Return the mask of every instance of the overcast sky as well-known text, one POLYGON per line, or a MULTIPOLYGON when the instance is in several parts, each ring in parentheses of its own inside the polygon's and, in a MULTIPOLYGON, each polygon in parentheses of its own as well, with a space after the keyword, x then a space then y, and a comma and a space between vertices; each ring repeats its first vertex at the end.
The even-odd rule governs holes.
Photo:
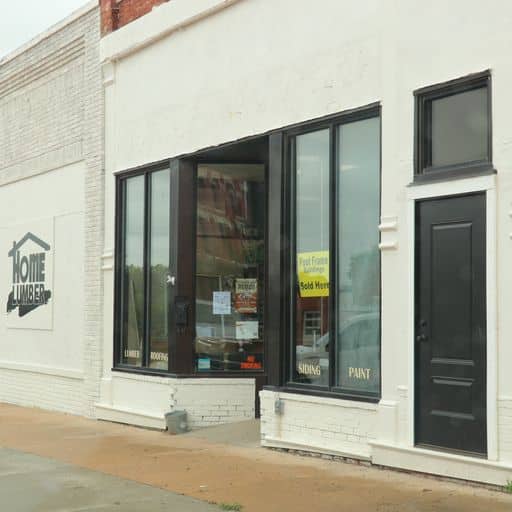
POLYGON ((78 8, 88 3, 88 0, 0 0, 0 58, 28 41, 51 26, 58 22, 74 11, 78 8))

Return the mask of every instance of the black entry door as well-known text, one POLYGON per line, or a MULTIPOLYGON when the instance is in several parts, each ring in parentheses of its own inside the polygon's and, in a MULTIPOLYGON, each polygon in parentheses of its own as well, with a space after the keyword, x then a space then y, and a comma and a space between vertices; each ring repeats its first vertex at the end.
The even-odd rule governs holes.
POLYGON ((473 194, 418 202, 416 209, 416 373, 416 443, 452 450, 483 454, 487 452, 486 431, 486 291, 485 230, 485 194, 473 194))

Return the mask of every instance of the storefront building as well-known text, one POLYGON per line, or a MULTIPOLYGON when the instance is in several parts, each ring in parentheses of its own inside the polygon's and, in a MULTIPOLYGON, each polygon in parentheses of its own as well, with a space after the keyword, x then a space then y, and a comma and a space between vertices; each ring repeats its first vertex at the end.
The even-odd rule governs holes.
POLYGON ((100 258, 102 253, 103 224, 103 91, 99 59, 100 13, 97 3, 93 1, 22 47, 0 60, 0 255, 2 259, 0 278, 0 401, 45 408, 94 417, 94 404, 98 401, 102 359, 102 299, 100 258))
POLYGON ((192 427, 261 417, 262 445, 336 454, 377 464, 503 485, 512 474, 512 377, 506 368, 512 349, 508 341, 512 326, 506 307, 511 303, 510 283, 512 155, 508 125, 512 9, 503 0, 493 10, 477 1, 443 3, 442 11, 422 2, 304 2, 249 0, 173 0, 135 14, 132 1, 102 2, 101 58, 105 98, 105 245, 102 259, 104 320, 103 369, 96 415, 100 418, 161 428, 168 410, 186 410, 192 427))

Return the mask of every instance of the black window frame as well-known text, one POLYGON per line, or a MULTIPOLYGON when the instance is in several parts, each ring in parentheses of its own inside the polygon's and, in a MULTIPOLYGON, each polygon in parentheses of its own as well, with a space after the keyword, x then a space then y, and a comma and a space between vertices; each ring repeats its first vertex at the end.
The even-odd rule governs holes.
POLYGON ((421 88, 414 91, 415 107, 414 162, 414 183, 457 178, 495 173, 492 162, 492 88, 490 70, 441 83, 421 88), (487 158, 475 161, 459 162, 454 164, 439 166, 430 165, 431 151, 431 109, 432 101, 453 96, 465 92, 486 87, 488 108, 487 115, 488 122, 487 145, 487 158))
MULTIPOLYGON (((114 281, 114 352, 113 369, 133 373, 147 373, 157 375, 168 375, 173 369, 172 355, 174 350, 169 336, 168 347, 167 369, 150 367, 150 313, 151 281, 149 263, 151 259, 151 175, 156 172, 167 170, 172 172, 168 162, 152 165, 129 172, 116 175, 115 238, 114 281), (123 281, 125 246, 124 231, 126 216, 126 182, 130 179, 143 175, 144 183, 144 207, 143 260, 144 296, 143 341, 141 359, 141 365, 132 365, 123 362, 123 303, 122 296, 124 288, 123 281)), ((170 246, 169 262, 171 265, 172 257, 172 250, 170 246)), ((170 225, 172 221, 172 209, 170 209, 170 225)), ((170 315, 168 315, 168 329, 170 329, 170 315)), ((172 178, 170 186, 172 195, 172 178)))
MULTIPOLYGON (((329 171, 330 192, 329 243, 329 280, 331 284, 331 292, 329 296, 329 316, 328 320, 330 339, 337 339, 338 318, 336 301, 338 281, 337 271, 338 267, 338 201, 339 193, 336 169, 337 163, 337 154, 336 145, 338 128, 343 125, 375 117, 379 119, 380 129, 379 166, 379 220, 381 215, 382 195, 382 114, 380 104, 375 103, 324 118, 299 124, 284 132, 284 147, 283 222, 282 238, 283 242, 283 275, 284 289, 283 300, 284 324, 282 330, 285 343, 283 385, 276 388, 286 392, 374 403, 380 401, 382 390, 382 360, 381 356, 382 336, 382 300, 379 301, 379 345, 378 354, 380 371, 379 376, 379 389, 377 393, 352 391, 348 392, 335 384, 336 368, 336 343, 329 343, 329 386, 321 386, 294 381, 296 362, 295 338, 296 318, 295 298, 297 286, 296 279, 296 254, 295 203, 296 199, 294 150, 296 137, 301 135, 329 128, 329 152, 330 156, 329 171)), ((382 258, 379 250, 379 294, 382 299, 382 258)))
MULTIPOLYGON (((192 345, 187 342, 191 326, 195 326, 195 257, 196 251, 195 230, 179 230, 179 222, 196 226, 197 182, 197 166, 215 161, 211 156, 211 149, 207 148, 194 153, 168 158, 115 173, 115 223, 113 331, 113 362, 111 370, 115 372, 175 378, 255 378, 257 390, 266 382, 268 371, 276 363, 267 354, 269 328, 264 326, 264 363, 262 369, 219 371, 196 371, 192 345), (176 276, 186 274, 188 279, 178 279, 187 283, 180 287, 185 296, 179 298, 175 286, 169 300, 168 323, 169 327, 168 364, 166 369, 153 368, 149 367, 150 340, 149 335, 150 282, 148 278, 148 264, 150 253, 151 174, 163 170, 170 170, 170 199, 172 205, 170 209, 170 269, 176 276), (144 340, 142 365, 123 364, 123 312, 122 308, 125 210, 125 184, 127 179, 144 175, 144 279, 144 340), (189 325, 185 328, 177 328, 172 310, 175 299, 190 298, 188 311, 189 325), (187 250, 192 251, 193 259, 185 256, 187 250)), ((268 215, 269 173, 268 163, 253 156, 243 159, 237 153, 234 157, 229 154, 217 158, 220 162, 233 164, 238 163, 259 164, 264 166, 265 180, 265 247, 268 247, 269 219, 268 215)), ((263 134, 240 141, 229 142, 213 149, 223 152, 231 151, 245 142, 251 143, 253 139, 262 139, 263 134)), ((268 293, 268 266, 265 262, 264 280, 265 318, 269 318, 268 293)))

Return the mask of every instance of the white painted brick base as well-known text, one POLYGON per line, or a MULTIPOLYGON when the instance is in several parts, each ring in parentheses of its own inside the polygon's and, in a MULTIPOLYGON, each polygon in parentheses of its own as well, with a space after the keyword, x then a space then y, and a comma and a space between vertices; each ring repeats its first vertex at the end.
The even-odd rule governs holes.
POLYGON ((371 453, 369 442, 374 438, 377 414, 377 406, 373 404, 287 393, 276 392, 264 390, 260 392, 261 408, 261 435, 263 445, 271 447, 287 447, 305 450, 323 452, 358 458, 369 458, 371 453), (277 398, 283 402, 282 414, 275 414, 274 405, 277 398))
POLYGON ((499 450, 499 459, 505 462, 512 463, 512 398, 500 397, 498 401, 498 428, 499 450))
POLYGON ((182 379, 172 384, 175 390, 174 399, 174 408, 178 410, 187 410, 189 425, 194 428, 239 421, 255 417, 255 388, 254 379, 225 379, 219 378, 211 379, 197 379, 182 379))
POLYGON ((84 381, 79 379, 23 371, 0 369, 0 402, 10 403, 22 406, 35 407, 79 415, 84 415, 84 402, 83 398, 84 388, 84 381))
POLYGON ((119 373, 113 372, 111 376, 102 380, 100 402, 96 404, 96 416, 101 419, 157 428, 164 428, 164 414, 174 410, 186 410, 190 428, 197 428, 240 421, 255 417, 255 379, 193 378, 181 379, 119 373))

